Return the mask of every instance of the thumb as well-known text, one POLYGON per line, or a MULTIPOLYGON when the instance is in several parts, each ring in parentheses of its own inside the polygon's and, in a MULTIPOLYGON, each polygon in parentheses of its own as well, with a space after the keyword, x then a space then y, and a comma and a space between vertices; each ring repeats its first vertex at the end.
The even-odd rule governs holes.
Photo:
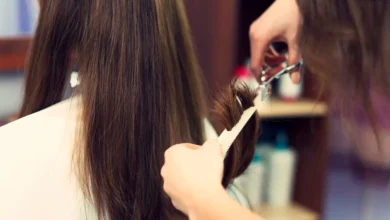
MULTIPOLYGON (((299 62, 301 58, 301 56, 298 43, 294 40, 292 40, 288 45, 288 63, 289 65, 293 65, 299 62)), ((296 71, 290 74, 291 78, 294 83, 297 84, 300 82, 301 75, 299 71, 296 71)))
POLYGON ((209 140, 204 143, 201 149, 201 150, 206 151, 208 151, 208 153, 212 153, 217 155, 219 156, 223 156, 222 146, 220 144, 217 140, 209 140))

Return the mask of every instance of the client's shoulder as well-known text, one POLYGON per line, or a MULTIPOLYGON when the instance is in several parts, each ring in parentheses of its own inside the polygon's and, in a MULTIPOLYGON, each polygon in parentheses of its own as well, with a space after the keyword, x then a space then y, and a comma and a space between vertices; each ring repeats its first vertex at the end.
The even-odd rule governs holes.
POLYGON ((76 121, 77 106, 74 100, 67 100, 49 108, 27 116, 0 128, 0 177, 2 180, 0 190, 0 219, 55 219, 55 216, 61 216, 61 219, 82 219, 74 216, 82 215, 79 202, 82 201, 80 192, 76 181, 71 169, 73 152, 75 142, 74 138, 76 121), (18 209, 23 210, 22 212, 14 212, 18 209))
POLYGON ((35 140, 45 142, 64 135, 66 130, 73 129, 77 119, 78 105, 78 98, 72 98, 59 103, 41 111, 27 116, 1 127, 0 128, 0 146, 5 145, 11 145, 20 144, 23 142, 27 143, 35 140))

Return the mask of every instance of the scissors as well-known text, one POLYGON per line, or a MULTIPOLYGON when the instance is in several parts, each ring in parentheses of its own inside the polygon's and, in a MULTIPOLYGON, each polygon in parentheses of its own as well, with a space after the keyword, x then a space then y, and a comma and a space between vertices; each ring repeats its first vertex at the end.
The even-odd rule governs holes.
POLYGON ((261 81, 260 85, 256 89, 258 94, 261 96, 261 100, 264 101, 271 92, 271 84, 274 79, 277 79, 283 75, 290 73, 295 70, 297 70, 303 65, 303 61, 301 59, 299 62, 293 65, 291 65, 287 66, 285 62, 284 64, 285 66, 282 70, 271 76, 270 77, 269 72, 274 69, 272 67, 262 71, 261 76, 261 81))
MULTIPOLYGON (((225 129, 217 139, 218 142, 221 146, 223 155, 225 157, 232 144, 238 136, 249 120, 256 111, 257 111, 258 107, 256 105, 249 108, 244 111, 240 119, 236 125, 230 130, 225 129)), ((271 94, 271 84, 273 80, 278 78, 283 75, 299 69, 303 64, 302 60, 297 63, 293 65, 286 66, 282 70, 271 76, 269 74, 273 68, 268 68, 262 72, 261 77, 261 82, 256 90, 258 95, 257 95, 256 99, 259 98, 263 101, 271 94)))

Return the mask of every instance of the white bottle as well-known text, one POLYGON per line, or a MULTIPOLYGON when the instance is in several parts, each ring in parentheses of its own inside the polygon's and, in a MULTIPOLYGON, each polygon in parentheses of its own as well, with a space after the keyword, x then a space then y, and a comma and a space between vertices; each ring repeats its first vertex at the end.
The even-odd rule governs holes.
POLYGON ((274 148, 273 143, 265 142, 260 142, 256 144, 256 154, 259 154, 262 162, 263 162, 264 165, 267 165, 267 161, 269 157, 269 155, 273 152, 274 148))
POLYGON ((258 206, 262 203, 262 197, 263 187, 262 183, 264 182, 263 173, 264 175, 264 168, 261 160, 259 155, 257 154, 256 153, 252 161, 252 162, 245 172, 242 175, 235 179, 234 184, 239 187, 242 192, 246 197, 250 206, 250 207, 254 208, 258 206))
POLYGON ((262 201, 263 183, 264 179, 263 177, 264 171, 264 167, 261 161, 261 157, 257 154, 256 153, 251 164, 248 168, 246 172, 247 172, 247 182, 246 187, 249 204, 253 207, 257 207, 257 206, 261 205, 262 201))
POLYGON ((269 172, 269 163, 268 161, 272 152, 273 152, 273 144, 265 142, 261 142, 256 145, 256 153, 259 154, 263 165, 262 186, 262 202, 265 203, 268 201, 268 196, 266 192, 268 192, 269 172))
POLYGON ((289 149, 287 137, 286 133, 279 133, 277 137, 275 148, 271 154, 268 162, 269 164, 269 169, 268 196, 268 201, 269 205, 275 207, 279 207, 288 206, 291 202, 292 190, 294 179, 296 158, 296 154, 293 150, 289 149))
POLYGON ((302 86, 303 88, 302 81, 303 81, 301 78, 301 82, 298 84, 294 84, 289 74, 283 74, 278 80, 278 94, 281 99, 289 101, 294 101, 298 99, 299 99, 302 94, 302 86))

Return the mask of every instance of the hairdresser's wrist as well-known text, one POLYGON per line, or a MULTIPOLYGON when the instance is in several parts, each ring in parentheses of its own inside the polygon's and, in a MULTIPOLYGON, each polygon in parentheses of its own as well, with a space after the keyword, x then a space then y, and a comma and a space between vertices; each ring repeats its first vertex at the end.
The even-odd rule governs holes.
POLYGON ((215 210, 219 208, 217 204, 222 204, 221 201, 222 200, 228 195, 226 191, 221 184, 217 186, 208 188, 209 189, 204 190, 201 192, 197 192, 192 195, 188 204, 188 215, 190 220, 198 220, 207 219, 211 218, 210 213, 215 212, 215 210))

